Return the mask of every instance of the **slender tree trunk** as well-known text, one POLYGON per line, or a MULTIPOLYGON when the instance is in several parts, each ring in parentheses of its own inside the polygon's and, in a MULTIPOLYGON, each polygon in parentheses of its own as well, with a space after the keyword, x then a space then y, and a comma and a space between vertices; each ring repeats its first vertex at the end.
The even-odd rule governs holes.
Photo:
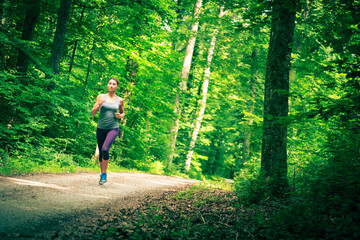
POLYGON ((54 74, 56 75, 60 73, 60 62, 63 50, 64 43, 67 25, 70 13, 71 4, 71 0, 61 0, 58 15, 57 25, 53 42, 51 53, 52 53, 50 62, 51 68, 54 74))
MULTIPOLYGON (((6 22, 5 12, 5 0, 0 0, 0 31, 3 31, 4 26, 6 22)), ((0 71, 1 71, 5 69, 5 56, 3 52, 3 43, 0 43, 0 71)))
POLYGON ((85 80, 85 86, 87 86, 88 80, 90 75, 92 62, 93 60, 93 56, 96 46, 96 41, 97 35, 96 33, 93 39, 93 45, 91 49, 89 59, 87 68, 87 72, 85 80))
POLYGON ((196 40, 196 36, 198 29, 199 24, 198 20, 200 13, 202 4, 202 0, 196 0, 194 12, 193 16, 194 18, 194 23, 191 28, 191 35, 187 45, 181 73, 180 78, 180 82, 178 91, 175 98, 175 105, 174 110, 176 118, 174 126, 170 129, 171 145, 171 151, 169 157, 168 170, 171 170, 174 153, 175 153, 176 141, 179 128, 179 124, 181 113, 181 109, 180 105, 181 103, 180 98, 183 92, 186 88, 186 86, 190 70, 192 57, 193 55, 196 40))
POLYGON ((269 47, 267 60, 265 82, 264 113, 262 148, 261 165, 261 171, 269 182, 269 190, 273 196, 281 196, 288 187, 287 170, 287 127, 288 105, 289 83, 289 75, 291 54, 292 50, 291 45, 293 41, 293 37, 295 24, 296 5, 295 0, 273 0, 272 24, 269 47))
MULTIPOLYGON (((22 16, 26 16, 26 6, 25 2, 21 1, 15 1, 7 0, 4 4, 4 18, 2 19, 3 25, 3 30, 5 34, 11 33, 14 29, 16 32, 20 32, 22 33, 24 25, 24 19, 21 17, 16 17, 20 15, 22 16), (17 16, 15 16, 11 13, 15 10, 12 9, 17 9, 17 16)), ((7 56, 4 55, 4 67, 7 69, 17 69, 17 65, 18 55, 19 49, 15 48, 11 49, 5 49, 4 53, 3 53, 1 48, 0 54, 7 54, 5 55, 7 56)), ((2 44, 2 41, 0 41, 0 44, 2 44)))
POLYGON ((202 4, 202 0, 197 0, 195 6, 194 15, 194 19, 195 21, 191 28, 191 35, 186 48, 186 51, 183 63, 183 65, 180 77, 181 77, 181 81, 179 87, 181 90, 185 90, 191 66, 191 63, 195 45, 196 40, 196 36, 198 29, 199 22, 198 20, 200 13, 202 4))
MULTIPOLYGON (((68 74, 69 74, 68 79, 69 81, 71 73, 74 62, 76 52, 78 43, 78 39, 76 39, 74 45, 73 52, 72 50, 72 55, 70 61, 69 69, 68 74)), ((78 25, 78 27, 81 27, 81 25, 84 14, 86 8, 87 7, 83 6, 80 18, 78 25)))
POLYGON ((253 123, 253 116, 255 107, 256 97, 256 87, 258 75, 258 51, 256 46, 254 46, 251 58, 251 72, 250 85, 250 89, 249 96, 250 94, 250 99, 248 102, 248 111, 249 117, 248 124, 245 128, 244 136, 243 149, 242 160, 242 164, 243 164, 249 160, 250 156, 250 146, 252 133, 251 132, 251 127, 253 123))
MULTIPOLYGON (((191 163, 191 159, 193 155, 193 150, 195 146, 196 141, 201 125, 205 110, 206 106, 207 95, 210 76, 210 68, 213 56, 218 31, 219 30, 215 29, 213 34, 208 52, 207 61, 207 66, 205 70, 204 83, 203 81, 202 92, 202 98, 200 106, 200 110, 198 116, 196 120, 195 127, 193 131, 191 139, 188 153, 186 157, 185 168, 186 172, 189 172, 191 163)), ((225 15, 226 12, 223 11, 223 7, 221 7, 219 17, 220 18, 225 15)))
POLYGON ((5 24, 6 20, 5 16, 4 12, 5 14, 5 0, 0 0, 0 20, 1 18, 0 25, 0 29, 2 29, 5 24))
MULTIPOLYGON (((0 15, 1 19, 0 26, 0 31, 5 34, 8 33, 9 29, 9 24, 15 22, 16 26, 16 30, 21 31, 21 27, 23 27, 23 24, 19 24, 19 20, 12 19, 11 14, 11 9, 10 5, 15 5, 15 3, 10 3, 10 0, 1 0, 0 3, 0 15)), ((0 42, 0 70, 9 69, 13 69, 11 68, 16 67, 16 60, 12 60, 18 55, 15 53, 10 53, 4 49, 5 44, 1 41, 0 42), (12 64, 14 61, 14 65, 12 64)), ((16 4, 16 7, 19 8, 18 4, 16 4)))
MULTIPOLYGON (((23 27, 22 36, 21 40, 32 41, 33 37, 35 30, 36 21, 40 13, 40 0, 33 0, 35 1, 28 0, 24 1, 24 2, 26 6, 26 13, 24 22, 23 27)), ((22 73, 26 73, 28 69, 29 63, 29 58, 28 53, 26 53, 22 50, 20 48, 17 61, 17 70, 22 73)))

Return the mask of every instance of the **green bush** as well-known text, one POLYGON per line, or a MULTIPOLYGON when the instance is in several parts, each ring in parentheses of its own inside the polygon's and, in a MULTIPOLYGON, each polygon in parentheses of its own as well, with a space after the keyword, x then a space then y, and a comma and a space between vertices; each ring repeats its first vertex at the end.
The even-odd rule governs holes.
POLYGON ((360 221, 360 180, 359 176, 360 166, 349 166, 346 168, 338 168, 328 167, 323 170, 316 180, 311 183, 307 194, 301 198, 286 204, 286 207, 274 214, 267 228, 267 239, 277 239, 286 237, 286 239, 358 239, 360 236, 360 229, 358 225, 360 221))
POLYGON ((154 161, 149 164, 149 171, 147 172, 154 174, 160 174, 158 175, 164 174, 164 167, 163 163, 162 163, 159 161, 154 161))
POLYGON ((60 167, 65 167, 81 165, 86 165, 95 147, 95 132, 89 118, 89 108, 85 91, 79 92, 80 83, 69 82, 66 78, 56 77, 48 81, 44 81, 44 79, 36 73, 32 73, 25 76, 19 75, 13 75, 9 73, 3 73, 0 85, 0 104, 2 110, 0 114, 0 148, 7 152, 7 163, 3 165, 7 168, 2 172, 27 172, 29 168, 37 171, 36 166, 47 165, 54 163, 60 167), (15 165, 20 165, 22 169, 16 170, 15 165))
POLYGON ((257 203, 266 197, 265 191, 265 185, 266 187, 265 180, 261 177, 260 170, 260 159, 252 158, 249 162, 245 162, 243 166, 234 178, 235 188, 239 198, 243 202, 249 204, 257 203))
MULTIPOLYGON (((18 143, 16 149, 11 151, 10 156, 6 156, 3 150, 1 153, 1 159, 0 163, 1 167, 0 175, 9 175, 29 173, 44 172, 54 172, 73 171, 79 167, 79 163, 75 159, 75 155, 65 153, 60 151, 55 151, 52 147, 42 146, 34 147, 33 145, 24 143, 18 143)), ((81 160, 85 162, 84 158, 81 160)), ((90 161, 86 161, 87 163, 90 161)))

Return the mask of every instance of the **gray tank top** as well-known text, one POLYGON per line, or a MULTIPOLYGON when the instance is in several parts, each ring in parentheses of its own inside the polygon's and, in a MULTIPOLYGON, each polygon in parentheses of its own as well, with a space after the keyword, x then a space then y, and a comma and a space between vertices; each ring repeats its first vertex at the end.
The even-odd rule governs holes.
POLYGON ((109 129, 118 128, 119 126, 118 121, 115 117, 115 112, 118 111, 119 107, 119 98, 120 97, 116 96, 116 101, 113 103, 109 103, 107 100, 107 94, 103 94, 103 99, 106 100, 100 108, 99 114, 99 118, 97 127, 101 129, 109 129))

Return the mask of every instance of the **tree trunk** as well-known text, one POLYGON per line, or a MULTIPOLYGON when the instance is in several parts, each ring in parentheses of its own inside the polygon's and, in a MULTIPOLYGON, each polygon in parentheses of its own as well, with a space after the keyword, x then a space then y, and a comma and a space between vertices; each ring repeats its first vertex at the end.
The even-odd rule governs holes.
MULTIPOLYGON (((5 8, 5 0, 0 0, 0 30, 2 33, 5 23, 6 23, 5 8)), ((3 43, 0 43, 0 71, 4 70, 5 68, 5 54, 3 52, 3 43)))
MULTIPOLYGON (((92 62, 93 60, 93 56, 96 46, 96 44, 97 32, 94 37, 93 40, 93 45, 91 49, 89 59, 87 68, 87 72, 84 85, 87 86, 88 80, 90 75, 92 62)), ((99 30, 97 28, 96 32, 99 30)))
MULTIPOLYGON (((24 2, 26 6, 26 14, 23 26, 22 36, 21 40, 31 41, 33 40, 33 36, 35 31, 35 27, 36 21, 40 13, 40 0, 33 0, 35 1, 28 0, 24 1, 24 2)), ((20 72, 25 74, 27 72, 29 63, 29 58, 28 54, 30 53, 25 53, 24 51, 20 49, 19 52, 17 62, 17 70, 20 72)))
MULTIPOLYGON (((77 50, 78 40, 79 39, 76 39, 74 45, 73 52, 72 50, 72 55, 70 61, 69 69, 68 74, 69 74, 68 79, 69 81, 71 73, 74 62, 76 50, 77 50)), ((84 13, 86 8, 87 7, 83 6, 80 18, 78 25, 79 29, 81 26, 82 20, 84 16, 84 13)))
POLYGON ((5 0, 0 0, 0 20, 1 18, 0 25, 0 29, 2 29, 5 24, 6 19, 4 15, 5 11, 4 8, 5 10, 5 0))
POLYGON ((71 4, 71 0, 61 0, 60 6, 58 14, 58 17, 56 30, 53 42, 51 53, 51 58, 50 62, 51 68, 54 74, 57 75, 60 73, 60 62, 63 50, 64 43, 67 25, 70 13, 71 4))
POLYGON ((282 0, 273 0, 272 24, 269 47, 266 67, 265 86, 264 109, 263 137, 262 142, 261 171, 268 181, 269 192, 274 196, 281 196, 288 187, 287 170, 287 127, 288 105, 289 83, 289 75, 291 54, 295 23, 295 0, 288 1, 282 0))
POLYGON ((191 35, 186 48, 186 51, 183 63, 182 72, 181 70, 179 89, 176 95, 175 100, 175 105, 174 110, 176 118, 174 126, 170 129, 171 145, 171 151, 169 156, 168 169, 170 172, 172 165, 172 163, 176 145, 176 141, 179 128, 179 124, 181 112, 180 104, 181 104, 180 98, 183 92, 186 88, 186 86, 190 70, 192 57, 193 56, 194 48, 196 40, 196 34, 198 30, 198 26, 199 24, 198 20, 202 4, 202 0, 196 0, 194 14, 193 16, 195 21, 191 28, 191 35))
MULTIPOLYGON (((206 106, 207 94, 210 76, 210 68, 213 56, 216 41, 216 37, 219 30, 215 29, 213 34, 208 52, 207 61, 207 66, 205 70, 205 73, 204 80, 202 88, 202 98, 200 106, 200 110, 198 116, 196 120, 195 127, 193 131, 190 144, 188 153, 186 157, 185 168, 186 172, 189 172, 191 163, 191 159, 193 154, 193 149, 195 146, 196 141, 201 125, 205 110, 206 106)), ((223 7, 221 7, 219 17, 220 18, 225 15, 226 12, 223 11, 223 7)))

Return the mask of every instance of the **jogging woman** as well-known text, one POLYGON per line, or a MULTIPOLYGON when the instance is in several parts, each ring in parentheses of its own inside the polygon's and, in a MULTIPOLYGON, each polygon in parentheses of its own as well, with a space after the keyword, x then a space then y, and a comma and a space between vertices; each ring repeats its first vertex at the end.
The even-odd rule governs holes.
POLYGON ((119 133, 119 126, 118 119, 124 118, 125 114, 124 109, 124 100, 115 94, 119 86, 119 82, 117 78, 112 78, 107 82, 108 94, 101 94, 97 96, 96 101, 91 111, 91 115, 94 116, 99 109, 99 117, 96 134, 99 151, 99 160, 101 172, 100 178, 99 185, 104 185, 107 181, 107 170, 109 159, 109 150, 119 133))

